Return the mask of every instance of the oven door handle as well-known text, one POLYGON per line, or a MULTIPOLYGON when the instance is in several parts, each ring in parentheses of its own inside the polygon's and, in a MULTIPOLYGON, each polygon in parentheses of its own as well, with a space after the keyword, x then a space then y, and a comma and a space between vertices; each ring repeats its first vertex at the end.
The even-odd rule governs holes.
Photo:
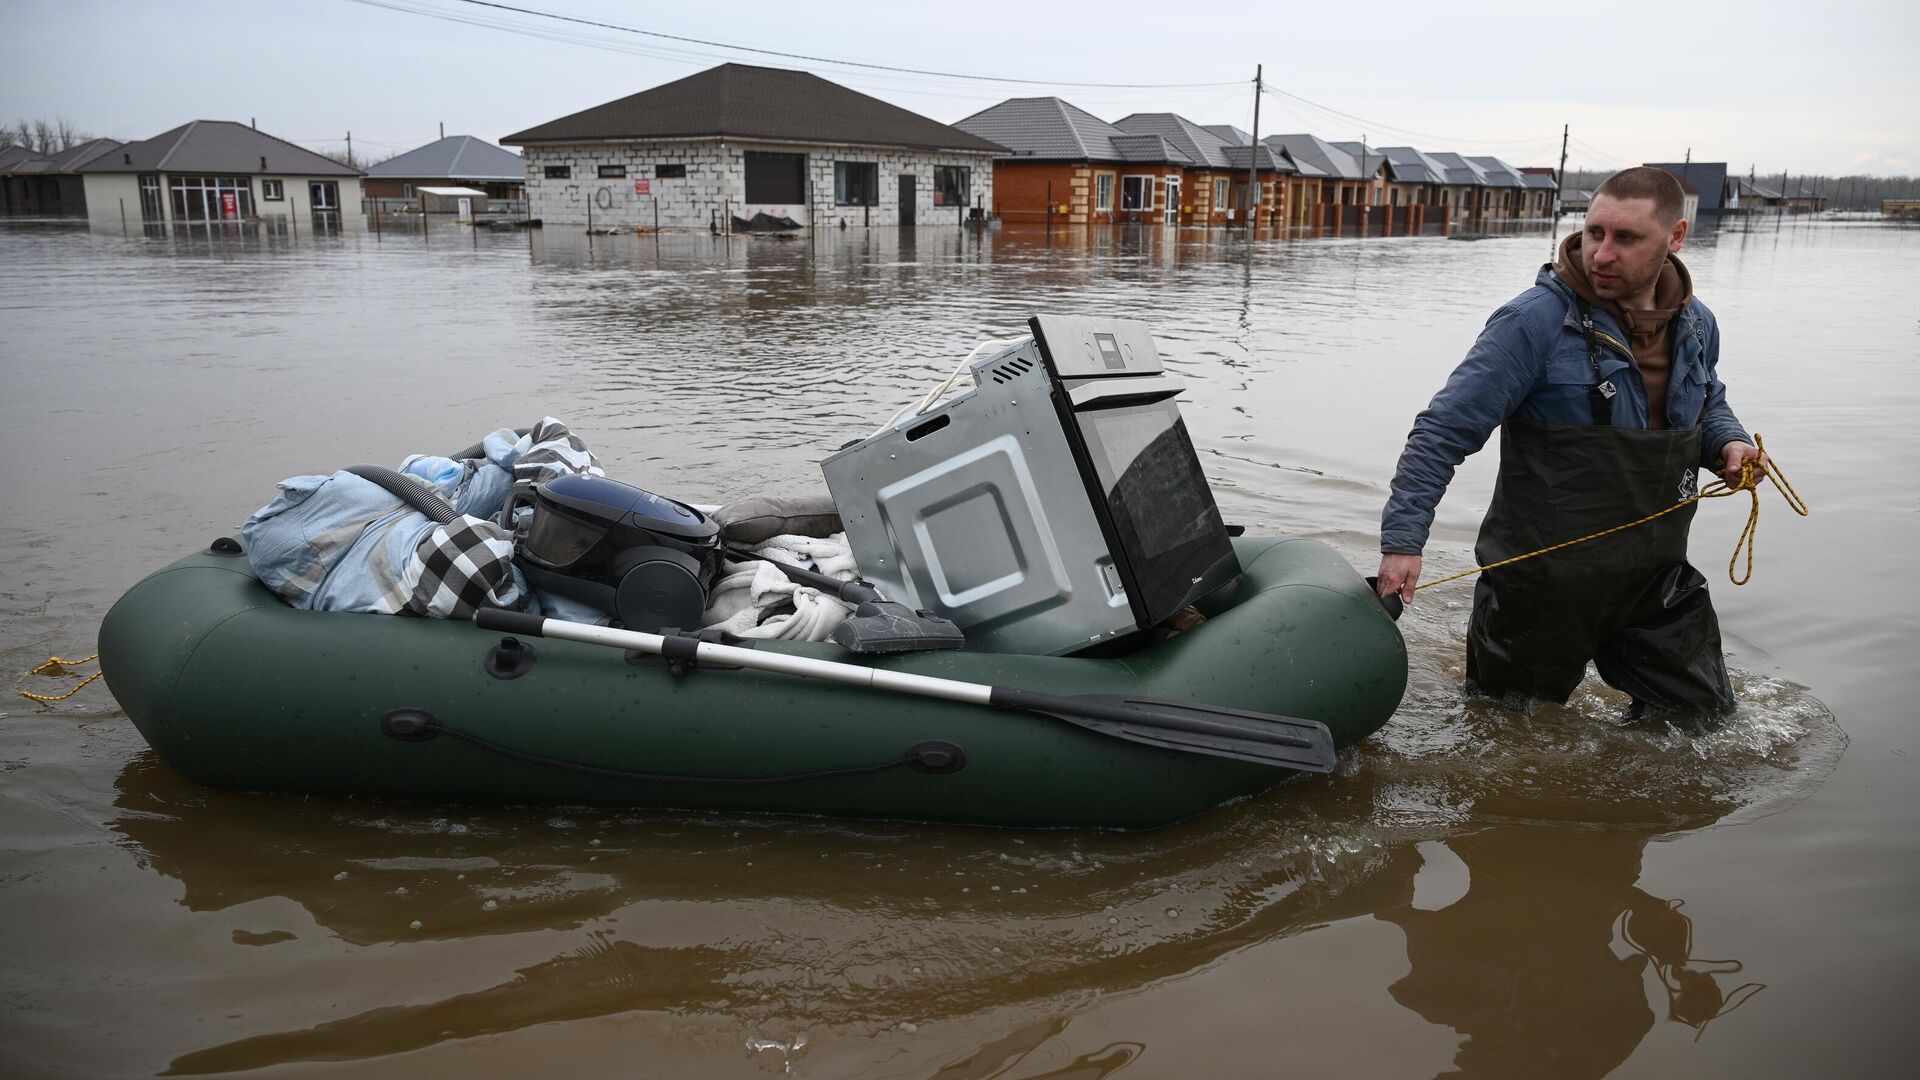
POLYGON ((1185 390, 1184 381, 1165 375, 1139 377, 1091 380, 1067 387, 1066 392, 1069 404, 1076 410, 1087 406, 1117 404, 1123 399, 1147 403, 1173 398, 1185 390))

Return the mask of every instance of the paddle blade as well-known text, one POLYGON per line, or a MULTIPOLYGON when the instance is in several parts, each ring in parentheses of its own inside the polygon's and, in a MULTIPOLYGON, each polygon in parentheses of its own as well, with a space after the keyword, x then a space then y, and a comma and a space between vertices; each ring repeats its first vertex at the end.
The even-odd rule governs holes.
POLYGON ((1116 738, 1162 748, 1308 772, 1329 773, 1337 764, 1332 734, 1324 724, 1310 720, 1202 704, 1118 695, 1079 695, 1060 697, 994 688, 993 704, 1039 713, 1116 738))

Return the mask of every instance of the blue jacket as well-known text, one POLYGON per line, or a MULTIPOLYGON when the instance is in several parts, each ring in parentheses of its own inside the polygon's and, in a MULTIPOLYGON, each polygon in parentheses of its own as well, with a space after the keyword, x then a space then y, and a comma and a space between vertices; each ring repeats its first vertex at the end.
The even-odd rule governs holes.
MULTIPOLYGON (((1461 461, 1481 448, 1497 428, 1511 417, 1561 424, 1591 424, 1589 388, 1594 382, 1574 292, 1546 265, 1533 286, 1497 310, 1460 365, 1416 420, 1398 464, 1383 516, 1381 551, 1416 555, 1424 549, 1437 506, 1461 461)), ((1667 427, 1677 430, 1702 425, 1702 466, 1714 468, 1727 441, 1752 441, 1727 404, 1724 385, 1717 377, 1719 334, 1715 317, 1695 298, 1675 318, 1670 331, 1675 351, 1666 402, 1667 427)), ((1648 429, 1647 394, 1624 333, 1612 317, 1597 307, 1592 314, 1600 347, 1600 372, 1616 386, 1611 419, 1618 428, 1648 429)))

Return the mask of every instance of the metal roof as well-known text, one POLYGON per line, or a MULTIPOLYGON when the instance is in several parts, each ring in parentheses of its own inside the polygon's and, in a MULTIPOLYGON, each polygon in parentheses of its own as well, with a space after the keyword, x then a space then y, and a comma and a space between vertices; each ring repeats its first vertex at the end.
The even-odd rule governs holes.
POLYGON ((1196 167, 1229 168, 1226 151, 1231 144, 1207 129, 1173 113, 1135 113, 1115 122, 1114 127, 1133 134, 1157 134, 1183 153, 1196 167))
POLYGON ((1284 150, 1290 158, 1300 166, 1302 175, 1315 175, 1351 180, 1369 179, 1372 174, 1364 170, 1354 155, 1325 140, 1310 134, 1268 135, 1260 140, 1263 144, 1284 150), (1309 167, 1316 171, 1308 172, 1309 167))
MULTIPOLYGON (((1257 148, 1259 152, 1259 169, 1264 172, 1288 173, 1305 175, 1294 161, 1287 156, 1284 151, 1263 144, 1257 148)), ((1250 163, 1256 148, 1245 145, 1227 147, 1225 151, 1229 167, 1236 170, 1245 171, 1252 167, 1250 163)))
POLYGON ((370 167, 365 173, 369 179, 419 179, 423 178, 515 182, 524 180, 525 168, 520 156, 472 136, 456 135, 443 138, 370 167))
POLYGON ((1496 157, 1488 156, 1475 156, 1465 159, 1481 170, 1485 174, 1489 186, 1501 188, 1516 188, 1525 186, 1521 174, 1511 166, 1496 157))
POLYGON ((1204 125, 1206 130, 1231 146, 1246 146, 1253 142, 1250 134, 1234 125, 1228 124, 1204 125))
POLYGON ((1470 161, 1457 153, 1449 152, 1430 152, 1425 155, 1444 169, 1445 184, 1452 186, 1488 186, 1489 182, 1484 172, 1470 161))
POLYGON ((1520 171, 1525 186, 1530 189, 1556 190, 1558 185, 1551 168, 1536 168, 1522 167, 1520 171))
POLYGON ((76 171, 88 173, 164 172, 240 175, 317 175, 358 176, 360 171, 237 122, 200 120, 185 124, 149 139, 130 143, 94 158, 76 171))
POLYGON ((515 145, 588 141, 711 138, 759 139, 769 141, 884 146, 991 153, 1004 150, 996 143, 805 72, 730 63, 511 134, 500 141, 515 145))
POLYGON ((0 148, 0 174, 5 174, 23 171, 39 171, 36 169, 27 169, 23 167, 46 162, 50 159, 23 146, 15 144, 0 148))
POLYGON ((1183 165, 1201 164, 1159 134, 1121 134, 1111 137, 1111 144, 1125 163, 1169 163, 1183 165))
POLYGON ((955 123, 956 127, 1004 146, 1013 157, 1040 160, 1081 161, 1127 161, 1112 141, 1126 132, 1057 97, 1011 98, 955 123))
POLYGON ((1367 146, 1360 142, 1332 142, 1331 145, 1347 154, 1354 159, 1361 176, 1365 178, 1373 178, 1387 161, 1380 148, 1367 146))
POLYGON ((1699 209, 1704 212, 1716 212, 1721 209, 1723 195, 1728 181, 1726 162, 1683 162, 1679 163, 1647 163, 1652 167, 1661 169, 1684 181, 1694 184, 1700 193, 1699 209))
POLYGON ((1390 177, 1397 183, 1421 183, 1442 185, 1446 183, 1444 166, 1419 150, 1409 146, 1375 148, 1386 160, 1390 177))
POLYGON ((113 139, 96 138, 69 147, 50 156, 32 154, 10 164, 6 150, 0 150, 0 173, 54 175, 78 172, 79 167, 112 150, 119 148, 123 144, 113 139))

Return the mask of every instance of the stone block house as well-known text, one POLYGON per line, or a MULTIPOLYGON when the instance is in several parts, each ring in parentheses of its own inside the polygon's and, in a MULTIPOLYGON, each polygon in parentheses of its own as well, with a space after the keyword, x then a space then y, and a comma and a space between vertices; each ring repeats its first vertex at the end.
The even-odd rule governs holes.
POLYGON ((523 148, 529 215, 545 223, 620 228, 726 231, 734 219, 764 214, 814 228, 956 225, 985 214, 994 201, 992 159, 1003 146, 804 72, 729 63, 509 135, 501 142, 523 148))

